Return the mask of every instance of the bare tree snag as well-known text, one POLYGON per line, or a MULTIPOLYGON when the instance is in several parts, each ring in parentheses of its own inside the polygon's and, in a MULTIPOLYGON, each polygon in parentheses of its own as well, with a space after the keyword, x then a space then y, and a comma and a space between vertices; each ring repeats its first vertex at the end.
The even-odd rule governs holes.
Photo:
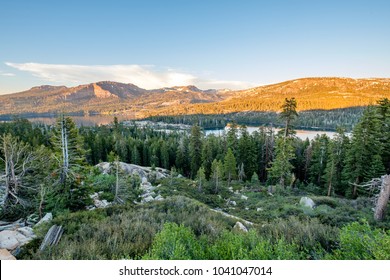
POLYGON ((382 181, 381 188, 376 204, 374 216, 375 220, 380 221, 384 219, 386 212, 387 207, 390 197, 390 175, 387 175, 382 177, 382 181))
POLYGON ((383 220, 386 214, 386 211, 390 197, 390 175, 385 175, 380 178, 374 178, 369 182, 365 184, 357 185, 359 184, 353 184, 354 188, 362 187, 369 191, 369 192, 373 194, 372 198, 374 203, 374 219, 378 221, 383 220))

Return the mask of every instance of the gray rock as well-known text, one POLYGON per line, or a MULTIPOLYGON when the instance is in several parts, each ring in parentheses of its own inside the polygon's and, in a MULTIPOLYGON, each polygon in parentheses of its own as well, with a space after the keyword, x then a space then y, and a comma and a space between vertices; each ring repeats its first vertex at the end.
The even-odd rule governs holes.
POLYGON ((154 200, 159 201, 161 201, 165 199, 160 195, 158 195, 158 196, 154 198, 154 200))
POLYGON ((94 210, 97 208, 95 206, 89 205, 90 206, 86 206, 86 209, 90 211, 94 210))
POLYGON ((105 208, 111 205, 111 203, 110 203, 106 200, 94 200, 94 204, 96 207, 97 208, 105 208))
POLYGON ((45 223, 50 221, 54 218, 53 217, 52 213, 46 213, 45 216, 34 226, 42 225, 40 224, 45 223))
POLYGON ((313 208, 315 205, 314 201, 310 198, 306 197, 302 197, 300 200, 299 204, 302 206, 307 207, 313 209, 313 208))
POLYGON ((146 192, 149 192, 155 190, 156 187, 152 186, 152 184, 148 182, 144 183, 142 183, 140 187, 141 189, 142 190, 146 192))
POLYGON ((95 194, 91 194, 90 197, 92 199, 98 199, 99 198, 99 194, 97 193, 93 193, 95 194))
POLYGON ((257 212, 263 211, 263 208, 257 208, 257 212))
POLYGON ((237 204, 236 201, 231 201, 228 203, 234 206, 238 205, 237 204))
POLYGON ((1 232, 0 233, 0 249, 6 249, 10 251, 11 251, 27 243, 33 239, 29 238, 18 232, 18 231, 5 230, 1 232))
POLYGON ((232 228, 243 232, 248 232, 248 230, 242 223, 237 221, 234 227, 232 228))
POLYGON ((149 196, 145 197, 142 201, 143 203, 147 203, 152 201, 155 199, 151 196, 149 196))
POLYGON ((155 197, 156 195, 157 194, 153 191, 151 192, 146 192, 139 196, 142 198, 145 198, 149 196, 155 197))

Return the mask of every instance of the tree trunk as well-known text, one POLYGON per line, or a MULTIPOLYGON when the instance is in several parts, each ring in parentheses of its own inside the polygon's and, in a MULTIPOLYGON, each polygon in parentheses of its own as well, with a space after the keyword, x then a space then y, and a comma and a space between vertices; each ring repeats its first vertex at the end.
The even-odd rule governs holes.
POLYGON ((119 185, 119 164, 118 160, 120 159, 117 159, 115 163, 116 167, 116 182, 115 195, 115 199, 113 200, 118 201, 119 185))
POLYGON ((386 211, 390 197, 390 175, 387 175, 383 177, 383 179, 381 189, 378 199, 377 203, 376 204, 374 216, 375 220, 380 221, 384 219, 386 212, 386 211))
POLYGON ((332 184, 334 169, 334 161, 332 161, 332 165, 331 170, 329 181, 327 196, 330 197, 331 195, 332 188, 332 184))
POLYGON ((355 181, 355 183, 353 187, 353 191, 352 196, 354 198, 356 198, 357 194, 357 189, 359 180, 358 176, 355 181))
POLYGON ((68 177, 69 163, 69 157, 67 131, 66 127, 65 120, 64 116, 62 116, 61 127, 61 144, 63 160, 62 165, 61 178, 61 182, 64 186, 65 188, 66 181, 67 175, 68 177))

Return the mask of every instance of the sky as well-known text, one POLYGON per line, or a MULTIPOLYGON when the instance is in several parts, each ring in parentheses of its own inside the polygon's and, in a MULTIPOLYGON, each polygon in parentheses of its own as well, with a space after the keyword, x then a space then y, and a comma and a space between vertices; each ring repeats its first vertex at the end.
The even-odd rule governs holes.
POLYGON ((0 94, 13 93, 43 84, 72 86, 105 80, 129 83, 148 89, 193 84, 203 89, 214 88, 241 89, 305 77, 349 77, 353 78, 390 77, 390 1, 357 1, 249 0, 195 0, 160 0, 62 1, 35 1, 3 0, 0 5, 0 94))

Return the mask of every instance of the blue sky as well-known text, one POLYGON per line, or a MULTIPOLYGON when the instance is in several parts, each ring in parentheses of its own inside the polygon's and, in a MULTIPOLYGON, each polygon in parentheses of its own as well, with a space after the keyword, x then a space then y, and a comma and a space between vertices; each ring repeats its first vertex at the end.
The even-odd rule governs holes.
POLYGON ((243 88, 303 77, 324 76, 337 76, 358 78, 371 77, 390 77, 390 1, 281 1, 218 0, 210 1, 171 0, 161 1, 142 0, 114 1, 26 1, 11 0, 0 3, 0 94, 24 90, 37 85, 46 84, 71 86, 102 80, 114 80, 120 82, 130 82, 145 88, 190 84, 194 84, 202 88, 243 88))

